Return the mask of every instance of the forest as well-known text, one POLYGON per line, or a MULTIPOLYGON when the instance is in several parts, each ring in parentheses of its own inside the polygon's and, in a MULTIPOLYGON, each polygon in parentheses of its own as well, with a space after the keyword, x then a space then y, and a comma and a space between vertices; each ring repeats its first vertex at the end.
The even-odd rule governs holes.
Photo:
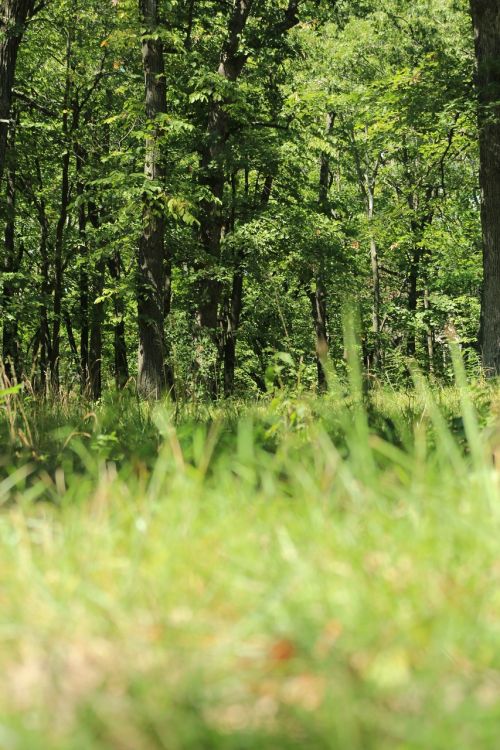
POLYGON ((0 743, 5 750, 495 750, 500 719, 500 389, 500 0, 0 0, 0 743))
MULTIPOLYGON (((474 91, 474 38, 468 9, 458 2, 361 4, 342 2, 143 2, 85 2, 4 2, 5 38, 1 53, 2 279, 2 356, 8 380, 29 379, 37 394, 79 390, 95 401, 114 381, 119 389, 136 379, 139 393, 147 397, 169 392, 179 398, 259 397, 278 366, 288 382, 300 372, 303 385, 321 392, 326 386, 323 359, 343 360, 342 318, 349 303, 359 311, 365 368, 372 379, 396 385, 404 381, 408 356, 439 379, 449 380, 448 336, 457 334, 470 367, 480 371, 482 344, 478 342, 483 274, 480 208, 477 100, 474 91)), ((498 270, 493 261, 484 288, 486 334, 498 347, 498 270)), ((485 366, 497 371, 498 352, 485 349, 485 366)), ((495 107, 495 93, 484 89, 495 107)))

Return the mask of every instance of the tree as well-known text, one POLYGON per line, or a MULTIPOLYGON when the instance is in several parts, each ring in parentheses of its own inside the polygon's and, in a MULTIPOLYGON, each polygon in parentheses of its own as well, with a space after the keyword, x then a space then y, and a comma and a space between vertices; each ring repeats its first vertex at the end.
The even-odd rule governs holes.
POLYGON ((4 168, 8 134, 11 115, 12 98, 18 53, 25 30, 27 22, 35 11, 35 0, 3 0, 0 4, 0 180, 2 177, 4 168))
POLYGON ((166 88, 163 49, 159 27, 158 5, 157 0, 141 0, 141 13, 146 30, 142 40, 142 52, 145 81, 147 124, 148 131, 146 139, 145 164, 144 170, 147 183, 143 198, 143 226, 139 249, 138 292, 137 291, 139 338, 138 390, 141 396, 158 398, 165 390, 167 385, 165 362, 164 321, 165 267, 164 248, 165 224, 161 199, 165 174, 163 157, 160 151, 160 117, 166 113, 166 88))
POLYGON ((500 375, 500 4, 499 0, 472 0, 470 4, 475 34, 475 47, 477 63, 477 89, 479 108, 480 181, 481 189, 481 212, 483 247, 483 280, 480 341, 485 372, 489 375, 500 375))

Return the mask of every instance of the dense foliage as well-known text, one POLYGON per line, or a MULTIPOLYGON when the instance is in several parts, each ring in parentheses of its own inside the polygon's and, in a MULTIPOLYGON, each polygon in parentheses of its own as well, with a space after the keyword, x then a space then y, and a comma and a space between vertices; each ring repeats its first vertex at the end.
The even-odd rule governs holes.
POLYGON ((114 377, 119 388, 136 376, 139 343, 139 388, 146 396, 174 386, 178 396, 256 395, 278 381, 300 378, 304 385, 324 390, 327 355, 343 363, 342 316, 347 304, 358 306, 364 358, 369 374, 395 384, 407 375, 407 356, 416 357, 421 367, 439 377, 449 377, 448 338, 459 336, 471 368, 479 364, 477 341, 482 276, 473 36, 468 8, 455 0, 386 0, 382 3, 243 0, 237 3, 178 0, 87 0, 50 0, 28 8, 18 53, 3 171, 0 214, 5 240, 1 248, 3 359, 8 378, 29 378, 38 391, 80 388, 95 398, 114 377))

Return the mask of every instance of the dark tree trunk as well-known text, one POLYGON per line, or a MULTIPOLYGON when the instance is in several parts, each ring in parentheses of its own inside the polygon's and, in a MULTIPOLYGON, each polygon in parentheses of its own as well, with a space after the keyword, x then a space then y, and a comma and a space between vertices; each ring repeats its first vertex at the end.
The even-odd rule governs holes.
POLYGON ((64 249, 65 233, 70 197, 70 162, 71 158, 69 116, 68 108, 71 100, 72 82, 71 60, 72 56, 73 30, 69 31, 66 49, 66 77, 62 119, 62 135, 66 146, 62 157, 61 172, 60 205, 55 237, 54 254, 53 312, 51 344, 51 350, 49 360, 51 389, 55 392, 59 391, 60 351, 62 312, 64 264, 64 249))
MULTIPOLYGON (((377 242, 373 228, 373 224, 375 213, 375 194, 380 164, 380 154, 371 164, 368 156, 363 163, 353 131, 351 135, 359 186, 364 200, 369 233, 371 275, 372 279, 372 322, 371 329, 374 340, 366 352, 366 361, 367 367, 372 369, 376 372, 379 368, 382 357, 381 352, 380 334, 381 330, 380 310, 381 306, 381 293, 379 259, 377 242)), ((365 139, 368 140, 368 129, 365 125, 365 139)))
POLYGON ((74 148, 76 167, 76 191, 79 202, 78 210, 79 253, 80 257, 79 290, 80 344, 80 376, 82 393, 86 393, 89 382, 89 372, 88 368, 89 356, 89 277, 88 272, 89 256, 86 232, 87 218, 84 196, 85 191, 82 173, 86 156, 85 151, 81 145, 76 143, 74 148))
POLYGON ((408 205, 413 214, 410 224, 413 240, 413 245, 410 252, 410 260, 407 284, 408 302, 408 309, 410 320, 410 331, 407 342, 407 356, 415 357, 417 340, 416 329, 416 315, 420 295, 419 286, 421 276, 425 276, 425 267, 424 263, 428 254, 422 246, 422 242, 426 228, 432 223, 434 210, 432 204, 432 199, 435 193, 433 186, 428 186, 423 198, 419 199, 417 194, 410 193, 408 200, 408 205))
MULTIPOLYGON (((433 374, 435 369, 434 364, 434 331, 431 323, 429 319, 426 320, 426 341, 428 368, 429 373, 433 374)), ((426 284, 423 297, 424 303, 424 308, 428 319, 431 309, 431 303, 428 285, 426 284)))
MULTIPOLYGON (((138 364, 138 390, 141 396, 148 398, 158 398, 167 387, 165 364, 164 319, 165 268, 164 247, 165 221, 162 207, 155 199, 153 190, 151 194, 145 194, 143 202, 143 230, 139 245, 138 298, 139 349, 138 364)), ((142 51, 145 85, 146 112, 149 131, 146 141, 145 176, 155 186, 165 180, 164 163, 160 153, 158 117, 166 112, 166 86, 164 72, 164 58, 162 41, 158 38, 158 0, 140 0, 140 7, 146 30, 142 43, 142 51)))
POLYGON ((11 116, 12 96, 18 52, 25 29, 26 22, 33 12, 36 0, 0 0, 0 179, 2 178, 5 165, 5 161, 9 128, 11 116))
POLYGON ((39 319, 40 383, 40 390, 46 394, 48 387, 48 369, 51 356, 51 336, 50 332, 48 308, 51 296, 52 286, 50 276, 49 245, 49 226, 45 202, 42 193, 43 182, 40 164, 36 159, 37 180, 41 198, 34 197, 40 229, 40 239, 39 252, 41 260, 41 281, 39 319))
MULTIPOLYGON (((118 389, 124 388, 129 378, 129 372, 127 350, 125 334, 125 304, 123 299, 119 294, 115 294, 114 299, 114 372, 116 385, 118 389)), ((119 285, 121 274, 121 256, 117 250, 108 262, 108 268, 111 278, 119 285)))
POLYGON ((58 391, 59 387, 61 324, 62 318, 63 283, 64 267, 63 257, 65 229, 67 218, 69 202, 69 175, 70 157, 69 150, 63 155, 62 166, 61 197, 60 209, 56 232, 54 251, 54 273, 53 296, 53 315, 50 358, 49 358, 51 386, 54 392, 58 391))
MULTIPOLYGON (((315 336, 315 342, 318 384, 318 390, 324 393, 327 389, 327 380, 324 366, 328 356, 329 344, 327 321, 327 295, 323 251, 316 261, 313 280, 315 289, 309 293, 315 336)), ((330 161, 327 153, 323 151, 320 156, 320 167, 318 201, 320 210, 326 215, 330 214, 329 190, 330 182, 330 161)), ((326 119, 325 137, 328 137, 333 129, 334 117, 333 113, 328 113, 326 119)))
POLYGON ((89 389, 91 398, 95 401, 99 400, 102 394, 102 329, 104 321, 104 302, 98 299, 102 296, 104 287, 105 275, 105 265, 104 260, 100 259, 96 264, 93 290, 94 302, 92 309, 90 329, 89 354, 89 389))
MULTIPOLYGON (((164 320, 168 321, 170 317, 172 302, 172 256, 169 248, 165 246, 164 283, 164 320)), ((169 358, 171 351, 170 343, 165 344, 165 351, 166 355, 165 366, 165 375, 168 392, 174 401, 176 397, 175 390, 175 384, 173 363, 169 358)))
POLYGON ((481 212, 483 243, 483 268, 484 272, 482 296, 480 341, 484 369, 487 375, 500 375, 500 369, 500 0, 471 0, 470 4, 475 34, 475 45, 477 64, 477 86, 479 105, 480 176, 481 192, 481 212))
MULTIPOLYGON (((11 278, 5 281, 3 285, 2 302, 3 314, 3 335, 2 346, 4 370, 9 381, 20 377, 20 350, 18 334, 18 322, 15 309, 15 301, 18 291, 19 283, 11 278)), ((8 274, 14 274, 18 272, 22 258, 22 245, 20 251, 16 253, 15 240, 16 181, 15 168, 15 150, 14 135, 12 131, 9 149, 11 159, 7 172, 6 211, 6 217, 4 241, 5 251, 5 260, 4 271, 8 274)))
MULTIPOLYGON (((370 229, 370 258, 372 278, 372 331, 374 339, 372 353, 371 351, 370 363, 374 370, 378 370, 381 358, 380 353, 380 331, 381 327, 380 314, 381 299, 379 262, 377 242, 373 233, 372 227, 370 229)), ((373 221, 375 204, 374 199, 374 187, 367 176, 368 219, 370 226, 373 221)))
MULTIPOLYGON (((102 329, 104 321, 104 302, 102 298, 105 280, 105 261, 102 255, 97 261, 93 274, 92 297, 89 338, 88 367, 89 381, 88 379, 89 395, 93 401, 99 400, 102 394, 102 329)), ((98 230, 100 223, 99 215, 96 205, 92 202, 88 203, 88 218, 94 229, 98 230)))
POLYGON ((327 382, 324 364, 328 356, 329 343, 327 325, 327 302, 326 291, 321 282, 322 273, 316 274, 316 287, 314 291, 310 293, 310 299, 314 326, 316 345, 316 354, 318 381, 318 390, 324 393, 327 389, 327 382))
POLYGON ((243 300, 243 274, 240 268, 234 274, 233 279, 230 303, 226 320, 226 325, 224 349, 224 394, 226 398, 232 395, 234 390, 234 378, 236 362, 236 343, 243 300))
POLYGON ((410 263, 410 267, 408 277, 408 311, 410 315, 410 329, 407 344, 407 355, 411 357, 415 356, 416 352, 416 343, 415 316, 418 304, 418 288, 420 257, 420 251, 418 247, 414 247, 411 252, 410 263))

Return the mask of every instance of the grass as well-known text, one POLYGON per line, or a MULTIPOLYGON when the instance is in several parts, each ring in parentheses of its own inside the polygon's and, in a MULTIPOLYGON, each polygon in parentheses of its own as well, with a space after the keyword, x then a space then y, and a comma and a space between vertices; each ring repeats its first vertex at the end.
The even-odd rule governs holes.
POLYGON ((337 391, 319 400, 282 395, 255 405, 147 407, 126 396, 108 398, 92 412, 76 400, 43 406, 17 394, 4 396, 0 432, 5 451, 0 472, 0 743, 1 750, 224 750, 310 748, 338 750, 496 749, 500 716, 500 479, 491 459, 496 450, 495 416, 497 393, 494 387, 466 389, 459 371, 459 388, 430 392, 422 382, 415 390, 399 393, 375 392, 368 401, 357 398, 355 378, 349 395, 337 391))

